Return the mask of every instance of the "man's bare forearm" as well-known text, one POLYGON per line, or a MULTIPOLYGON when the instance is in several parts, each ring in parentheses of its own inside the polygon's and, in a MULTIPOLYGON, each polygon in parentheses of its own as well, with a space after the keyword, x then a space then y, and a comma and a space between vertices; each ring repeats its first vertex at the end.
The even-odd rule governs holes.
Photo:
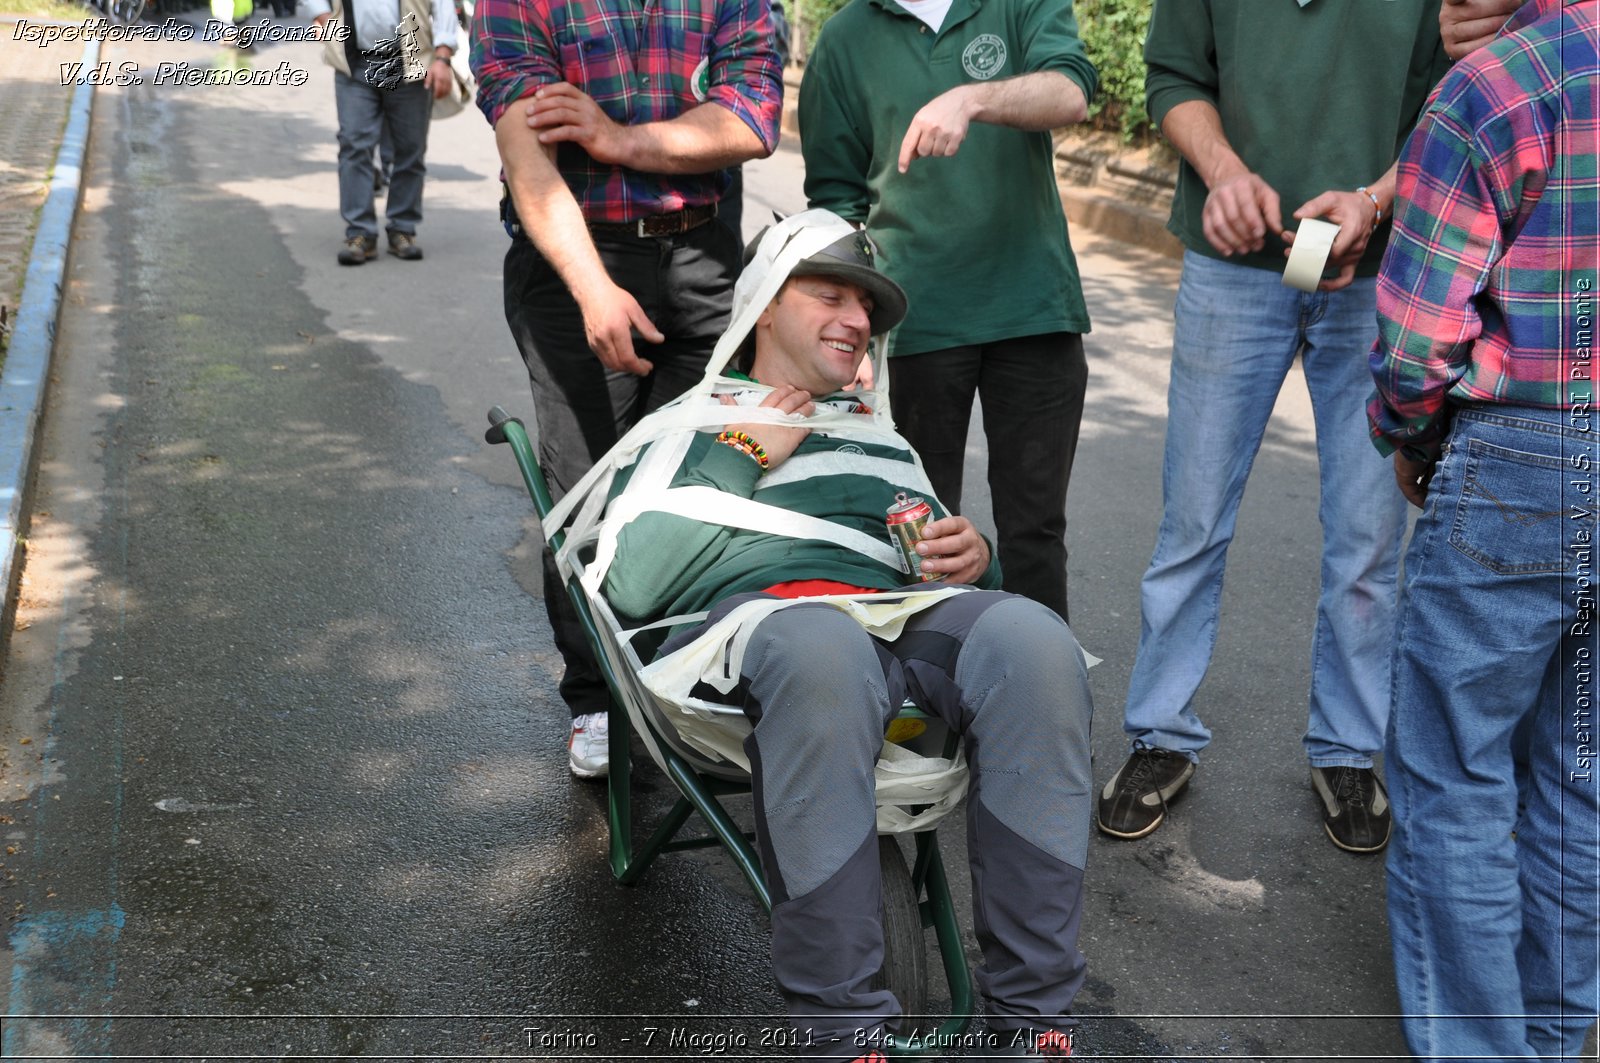
POLYGON ((1219 112, 1211 103, 1201 100, 1189 100, 1172 107, 1163 120, 1161 127, 1163 135, 1186 159, 1210 189, 1222 181, 1249 172, 1249 168, 1233 149, 1223 129, 1219 112))
POLYGON ((1083 121, 1087 116, 1087 101, 1081 87, 1069 77, 1058 71, 1038 71, 1033 73, 992 82, 972 83, 965 87, 971 93, 974 106, 971 120, 1027 131, 1046 131, 1083 121))
POLYGON ((697 174, 713 172, 772 154, 759 137, 741 118, 717 103, 703 103, 670 120, 626 126, 626 167, 640 172, 663 174, 697 174))
POLYGON ((496 139, 515 209, 525 234, 557 272, 581 306, 588 295, 611 283, 595 247, 576 199, 555 165, 555 147, 541 145, 526 124, 521 107, 507 108, 495 127, 496 139))

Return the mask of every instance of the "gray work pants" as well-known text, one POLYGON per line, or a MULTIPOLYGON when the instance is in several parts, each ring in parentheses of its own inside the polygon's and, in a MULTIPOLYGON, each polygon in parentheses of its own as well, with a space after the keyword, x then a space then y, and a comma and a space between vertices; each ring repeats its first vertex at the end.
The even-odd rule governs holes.
MULTIPOLYGON (((911 618, 897 641, 875 640, 845 614, 825 604, 799 604, 769 616, 753 632, 733 697, 756 726, 745 745, 752 765, 757 838, 772 895, 773 969, 795 1024, 820 1054, 834 1053, 878 1032, 900 1012, 892 993, 867 989, 883 960, 873 770, 887 725, 907 696, 963 735, 972 778, 967 814, 976 934, 984 956, 976 980, 994 1031, 1059 1029, 1070 1024, 1069 1007, 1086 974, 1077 939, 1090 818, 1090 696, 1082 653, 1065 622, 1037 602, 1002 592, 971 591, 945 600, 911 618)), ((722 602, 707 623, 745 597, 722 602)))

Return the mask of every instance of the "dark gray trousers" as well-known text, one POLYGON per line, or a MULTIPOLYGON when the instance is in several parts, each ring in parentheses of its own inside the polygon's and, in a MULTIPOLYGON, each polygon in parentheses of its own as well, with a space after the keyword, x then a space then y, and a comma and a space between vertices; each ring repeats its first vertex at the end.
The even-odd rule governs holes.
MULTIPOLYGON (((967 813, 976 934, 984 956, 976 977, 993 1030, 1062 1028, 1086 969, 1077 941, 1090 818, 1090 697, 1082 654, 1067 624, 1044 605, 1004 592, 970 591, 915 615, 895 642, 873 639, 847 615, 825 604, 798 604, 761 621, 749 643, 735 695, 756 727, 745 745, 752 765, 758 843, 772 893, 773 968, 794 1022, 822 1055, 853 1044, 859 1030, 871 1037, 900 1012, 891 994, 866 988, 883 961, 873 771, 885 729, 907 696, 963 735, 972 781, 967 813)), ((722 603, 709 622, 744 596, 722 603)))
POLYGON ((1005 589, 1043 603, 1068 620, 1066 503, 1083 410, 1088 370, 1081 334, 1061 332, 895 357, 889 360, 890 390, 898 429, 919 454, 937 497, 953 512, 961 512, 967 434, 975 396, 981 398, 989 458, 988 479, 1005 589))

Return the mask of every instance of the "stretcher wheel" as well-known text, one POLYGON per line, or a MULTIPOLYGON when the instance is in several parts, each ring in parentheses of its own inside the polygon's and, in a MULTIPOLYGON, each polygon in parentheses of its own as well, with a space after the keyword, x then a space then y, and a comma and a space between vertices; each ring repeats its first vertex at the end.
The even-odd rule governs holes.
POLYGON ((919 897, 902 850, 893 835, 880 835, 878 839, 882 886, 881 918, 884 938, 884 963, 870 985, 874 989, 887 988, 894 993, 908 1022, 902 1024, 900 1032, 905 1033, 918 1026, 928 1013, 928 974, 919 897))

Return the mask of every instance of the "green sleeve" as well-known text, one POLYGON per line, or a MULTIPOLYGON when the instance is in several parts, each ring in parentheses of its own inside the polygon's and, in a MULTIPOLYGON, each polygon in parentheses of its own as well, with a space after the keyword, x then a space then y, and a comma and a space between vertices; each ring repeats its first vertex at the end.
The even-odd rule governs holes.
POLYGON ((1002 590, 1002 573, 997 551, 993 543, 985 536, 984 540, 990 549, 991 558, 988 567, 975 584, 979 588, 987 590, 1002 590))
MULTIPOLYGON (((603 582, 604 595, 618 615, 641 622, 662 615, 667 607, 682 596, 719 558, 736 531, 728 526, 660 512, 646 512, 631 522, 619 533, 616 554, 603 582)), ((694 441, 671 487, 703 486, 745 498, 752 497, 761 469, 751 458, 732 447, 715 444, 713 437, 704 433, 694 441)))
MULTIPOLYGON (((972 585, 985 590, 1002 590, 1002 572, 995 544, 986 536, 979 534, 989 548, 990 560, 987 568, 972 585)), ((938 519, 942 519, 951 515, 948 509, 936 498, 931 498, 929 503, 938 519)))
POLYGON ((848 221, 865 222, 871 204, 867 178, 872 159, 871 139, 854 119, 845 90, 833 73, 832 54, 838 42, 832 41, 837 22, 831 19, 819 34, 800 86, 798 115, 805 172, 804 188, 809 208, 827 208, 848 221))
POLYGON ((1035 0, 1025 6, 1022 31, 1023 54, 1020 68, 1023 73, 1042 71, 1057 71, 1072 79, 1082 90, 1088 103, 1092 103, 1098 86, 1098 72, 1090 60, 1080 38, 1071 0, 1035 0))
POLYGON ((1152 123, 1159 129, 1167 113, 1176 105, 1193 100, 1203 100, 1217 105, 1219 77, 1212 14, 1212 0, 1155 0, 1144 51, 1146 65, 1146 102, 1152 123))

